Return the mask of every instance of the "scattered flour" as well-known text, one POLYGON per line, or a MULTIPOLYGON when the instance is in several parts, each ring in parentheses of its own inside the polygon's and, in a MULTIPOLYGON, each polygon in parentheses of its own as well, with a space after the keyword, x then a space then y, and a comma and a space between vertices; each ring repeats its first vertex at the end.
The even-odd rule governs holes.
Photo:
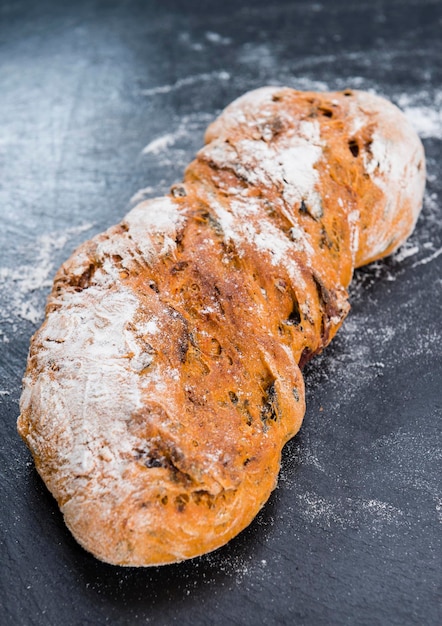
POLYGON ((346 528, 358 528, 363 525, 369 527, 374 531, 386 524, 404 524, 404 512, 388 503, 373 499, 367 500, 352 498, 326 497, 310 492, 306 492, 297 496, 300 511, 303 517, 310 523, 317 523, 328 527, 336 525, 346 528))
POLYGON ((396 99, 399 106, 404 112, 416 130, 422 138, 429 138, 442 139, 442 90, 438 89, 431 93, 427 90, 423 90, 413 94, 406 93, 398 95, 396 99))
POLYGON ((171 145, 180 137, 180 133, 179 132, 175 133, 169 133, 158 138, 152 141, 143 149, 142 154, 157 154, 161 151, 167 148, 171 145))
POLYGON ((437 250, 432 254, 427 257, 426 257, 415 262, 412 266, 412 268, 414 268, 421 265, 425 265, 433 261, 439 257, 442 253, 442 248, 440 248, 437 250))
POLYGON ((427 106, 423 107, 406 107, 403 109, 405 114, 410 120, 415 129, 422 138, 433 138, 442 139, 442 110, 436 110, 427 106))
POLYGON ((398 263, 402 262, 405 259, 411 256, 413 256, 419 252, 419 246, 415 245, 405 244, 393 255, 394 260, 398 263))
POLYGON ((231 37, 226 37, 221 35, 218 33, 210 31, 206 31, 205 36, 206 40, 213 44, 224 45, 229 45, 232 41, 231 37))
MULTIPOLYGON (((68 241, 80 234, 93 228, 93 223, 87 223, 63 231, 45 234, 38 237, 32 245, 32 250, 36 252, 34 258, 27 263, 12 267, 0 267, 0 323, 7 323, 12 325, 12 332, 16 330, 17 326, 15 322, 17 318, 36 324, 42 321, 44 313, 44 292, 48 290, 52 283, 53 274, 55 270, 55 253, 64 248, 68 241)), ((8 338, 2 329, 0 333, 0 340, 8 343, 8 338)))
POLYGON ((151 96, 168 93, 175 91, 184 87, 191 86, 203 82, 222 81, 226 81, 230 79, 230 74, 226 71, 214 71, 190 76, 179 79, 174 83, 141 90, 141 94, 145 96, 151 96))
MULTIPOLYGON (((370 489, 375 491, 379 481, 379 471, 382 471, 383 480, 394 482, 398 493, 411 487, 416 490, 416 497, 427 499, 434 502, 434 511, 427 507, 422 508, 422 519, 436 517, 442 523, 442 494, 437 472, 428 472, 428 466, 432 465, 436 468, 442 457, 438 444, 431 436, 417 431, 408 432, 401 428, 392 433, 374 440, 361 449, 361 454, 375 460, 374 464, 367 463, 365 474, 365 485, 370 485, 370 489)), ((413 512, 413 523, 407 508, 401 508, 376 497, 346 497, 333 492, 328 493, 324 487, 317 491, 310 488, 299 491, 304 481, 298 483, 288 484, 288 489, 294 494, 295 510, 309 525, 314 524, 324 528, 343 528, 364 529, 375 535, 388 533, 389 529, 409 527, 416 521, 413 512)), ((298 444, 300 455, 297 463, 310 465, 307 460, 308 455, 319 457, 319 468, 330 459, 328 441, 315 438, 307 444, 298 444), (314 455, 308 451, 312 444, 316 449, 314 455)), ((319 484, 324 484, 322 479, 319 484)), ((395 498, 395 490, 392 494, 395 498)))
POLYGON ((154 186, 147 186, 145 187, 140 189, 131 197, 130 202, 131 205, 134 205, 147 199, 151 194, 155 194, 157 190, 154 186))
MULTIPOLYGON (((191 145, 195 145, 193 149, 195 152, 200 146, 206 126, 214 119, 213 114, 202 112, 181 116, 169 121, 169 125, 175 129, 172 131, 159 136, 148 143, 140 154, 154 160, 155 164, 164 170, 163 181, 169 185, 171 184, 170 173, 170 167, 174 167, 178 164, 183 170, 193 157, 191 145)), ((152 192, 154 188, 148 187, 137 192, 143 194, 152 192)))

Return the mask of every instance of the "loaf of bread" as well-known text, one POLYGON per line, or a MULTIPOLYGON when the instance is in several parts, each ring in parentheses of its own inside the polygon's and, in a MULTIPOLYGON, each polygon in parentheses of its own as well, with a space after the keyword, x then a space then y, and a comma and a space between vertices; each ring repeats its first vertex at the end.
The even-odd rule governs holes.
POLYGON ((116 226, 82 245, 58 271, 47 306, 45 322, 32 339, 17 428, 33 454, 38 472, 58 502, 67 525, 81 545, 102 560, 113 564, 143 566, 175 562, 208 552, 226 543, 250 523, 276 486, 282 447, 299 430, 305 409, 302 366, 329 343, 348 313, 347 290, 354 268, 392 253, 412 231, 421 205, 425 178, 423 146, 403 114, 389 102, 365 92, 307 93, 270 86, 247 94, 232 103, 206 131, 206 144, 186 170, 183 182, 173 186, 168 196, 141 202, 116 226))

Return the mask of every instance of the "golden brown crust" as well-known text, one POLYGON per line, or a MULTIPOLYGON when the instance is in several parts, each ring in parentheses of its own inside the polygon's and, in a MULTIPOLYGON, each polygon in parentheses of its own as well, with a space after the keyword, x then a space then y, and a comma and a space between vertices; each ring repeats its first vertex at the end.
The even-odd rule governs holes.
POLYGON ((347 289, 354 267, 391 253, 412 231, 421 203, 425 174, 422 145, 400 112, 388 102, 363 92, 316 94, 277 88, 266 88, 247 94, 228 107, 206 132, 206 145, 186 171, 183 183, 172 188, 170 196, 139 204, 119 225, 81 246, 59 270, 48 302, 46 321, 33 339, 25 378, 18 429, 33 453, 38 471, 57 500, 71 531, 81 544, 102 560, 121 565, 151 565, 179 561, 218 548, 249 524, 275 487, 283 444, 299 430, 305 408, 301 366, 330 342, 348 312, 347 289))

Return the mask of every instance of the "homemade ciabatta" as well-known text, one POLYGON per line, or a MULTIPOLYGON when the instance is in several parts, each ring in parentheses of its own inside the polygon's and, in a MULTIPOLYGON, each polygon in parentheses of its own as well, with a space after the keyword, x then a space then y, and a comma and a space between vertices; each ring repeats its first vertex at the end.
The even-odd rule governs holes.
POLYGON ((207 130, 206 144, 185 172, 184 182, 173 187, 169 196, 140 203, 119 224, 81 246, 57 273, 47 306, 45 322, 33 338, 24 383, 18 429, 33 454, 38 471, 59 504, 68 526, 80 544, 100 559, 114 564, 139 566, 168 563, 190 558, 221 546, 248 525, 266 501, 277 481, 282 446, 299 430, 305 409, 301 366, 330 342, 348 312, 347 289, 354 268, 393 252, 412 231, 421 205, 425 178, 424 154, 420 141, 401 112, 386 100, 364 92, 307 93, 271 86, 247 94, 229 106, 207 130))

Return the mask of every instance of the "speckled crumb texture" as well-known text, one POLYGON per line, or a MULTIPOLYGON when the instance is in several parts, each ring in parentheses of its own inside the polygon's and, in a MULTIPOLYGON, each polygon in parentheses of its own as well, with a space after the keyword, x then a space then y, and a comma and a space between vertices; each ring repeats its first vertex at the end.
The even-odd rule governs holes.
MULTIPOLYGON (((140 202, 119 224, 82 245, 58 271, 47 306, 45 322, 33 337, 25 379, 18 428, 34 456, 38 471, 57 500, 69 528, 80 543, 100 559, 119 565, 152 565, 179 561, 213 550, 228 541, 250 523, 276 486, 282 447, 299 430, 306 406, 301 368, 330 342, 348 313, 347 290, 355 268, 394 252, 412 231, 422 203, 425 178, 424 149, 406 117, 394 105, 372 94, 351 90, 327 93, 302 92, 280 87, 269 87, 250 92, 232 103, 206 131, 206 145, 188 167, 182 183, 174 185, 167 196, 140 202)), ((163 136, 147 146, 144 153, 154 153, 172 141, 163 136)), ((366 507, 379 511, 382 504, 372 500, 366 507)), ((307 500, 313 516, 320 505, 307 500)))

